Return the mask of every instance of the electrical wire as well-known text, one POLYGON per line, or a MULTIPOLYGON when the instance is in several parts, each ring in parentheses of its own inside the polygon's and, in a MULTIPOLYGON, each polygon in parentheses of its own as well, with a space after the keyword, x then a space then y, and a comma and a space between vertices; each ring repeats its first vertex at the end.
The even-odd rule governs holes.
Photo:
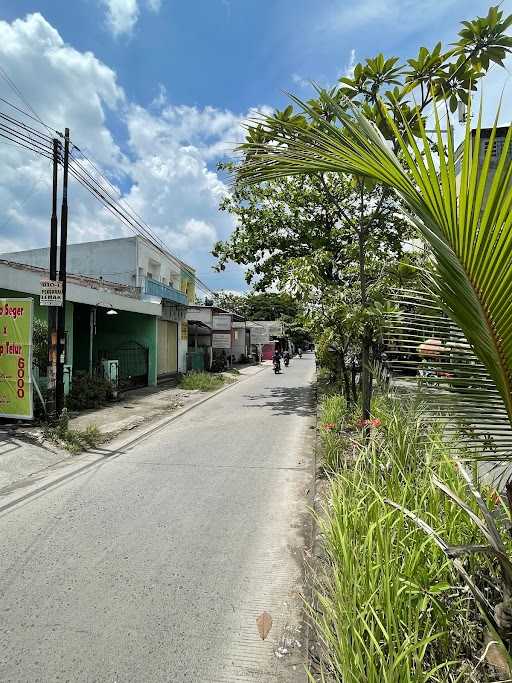
MULTIPOLYGON (((203 282, 196 275, 185 263, 169 252, 164 242, 152 231, 150 227, 121 196, 120 192, 89 158, 84 154, 80 148, 70 141, 71 146, 69 169, 70 174, 118 220, 154 247, 164 255, 174 261, 194 282, 198 288, 206 293, 214 295, 213 291, 203 282), (96 178, 73 153, 74 149, 78 151, 85 162, 96 171, 96 178)), ((32 152, 49 159, 53 159, 53 138, 4 112, 0 112, 0 137, 5 139, 32 152)), ((51 128, 44 123, 39 117, 35 118, 25 111, 0 96, 0 100, 29 118, 43 125, 53 135, 51 128)), ((62 150, 59 154, 59 163, 62 164, 62 150)), ((55 131, 61 138, 63 133, 55 131)))
MULTIPOLYGON (((186 264, 171 253, 165 244, 151 229, 141 216, 121 197, 121 193, 90 159, 83 152, 78 146, 70 142, 71 150, 76 149, 82 156, 84 160, 94 168, 100 179, 113 189, 118 197, 114 197, 111 193, 107 192, 113 202, 125 205, 124 211, 138 226, 142 231, 144 237, 165 256, 176 262, 188 275, 192 277, 197 285, 207 293, 215 294, 206 284, 197 278, 196 274, 186 264)), ((52 134, 52 130, 39 116, 25 99, 17 87, 0 66, 0 73, 24 103, 32 112, 34 116, 13 104, 4 98, 0 98, 4 102, 16 110, 45 127, 52 134)), ((35 129, 20 122, 16 123, 30 130, 35 134, 50 140, 47 136, 42 135, 35 129)), ((92 181, 100 184, 82 165, 82 171, 86 173, 92 181)), ((74 159, 75 163, 80 164, 79 160, 70 153, 70 157, 74 159)), ((3 115, 12 122, 17 121, 5 114, 3 115)), ((62 132, 55 131, 61 138, 62 132)))
MULTIPOLYGON (((84 153, 76 145, 72 145, 95 170, 98 174, 119 197, 112 198, 121 205, 127 207, 127 212, 143 231, 153 246, 159 248, 159 251, 176 262, 188 274, 192 276, 197 284, 207 293, 214 294, 210 288, 198 278, 195 272, 189 269, 185 263, 169 252, 167 247, 164 242, 153 233, 150 227, 138 213, 130 206, 126 200, 121 198, 119 191, 111 182, 84 153)), ((75 162, 79 163, 74 156, 75 162)), ((84 171, 89 175, 88 171, 84 171)))
MULTIPOLYGON (((35 118, 40 124, 47 128, 47 129, 52 135, 52 130, 47 124, 43 122, 41 118, 38 114, 24 97, 20 90, 8 75, 2 66, 0 64, 0 75, 7 83, 17 95, 19 98, 32 113, 34 116, 30 118, 35 118)), ((25 111, 25 115, 29 116, 28 115, 25 111)))

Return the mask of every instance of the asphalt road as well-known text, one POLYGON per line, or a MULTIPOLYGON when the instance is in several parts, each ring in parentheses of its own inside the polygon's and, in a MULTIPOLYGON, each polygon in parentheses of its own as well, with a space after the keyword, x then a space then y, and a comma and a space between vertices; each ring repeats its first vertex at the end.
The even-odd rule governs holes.
POLYGON ((305 355, 276 377, 269 368, 232 387, 140 441, 86 471, 0 514, 0 682, 130 682, 305 681, 303 652, 305 647, 301 608, 303 546, 310 541, 307 491, 312 488, 314 463, 311 448, 313 356, 305 355), (265 610, 271 614, 274 624, 266 641, 259 639, 255 618, 265 610))

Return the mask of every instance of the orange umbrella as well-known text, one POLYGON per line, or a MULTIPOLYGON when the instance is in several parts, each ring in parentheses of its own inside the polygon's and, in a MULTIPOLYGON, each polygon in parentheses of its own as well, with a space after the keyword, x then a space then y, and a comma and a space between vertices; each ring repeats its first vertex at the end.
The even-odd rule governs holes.
POLYGON ((439 356, 443 349, 442 341, 438 339, 427 339, 426 341, 421 343, 418 347, 418 354, 423 357, 434 357, 439 356))

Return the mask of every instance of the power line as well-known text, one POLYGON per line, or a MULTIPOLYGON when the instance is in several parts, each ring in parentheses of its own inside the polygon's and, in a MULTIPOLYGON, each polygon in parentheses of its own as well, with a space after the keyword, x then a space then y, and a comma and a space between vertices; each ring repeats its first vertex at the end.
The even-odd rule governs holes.
MULTIPOLYGON (((24 207, 28 201, 33 195, 35 192, 37 187, 41 182, 45 176, 44 174, 40 174, 34 181, 28 191, 22 199, 17 201, 17 203, 24 207)), ((9 215, 1 225, 0 223, 0 233, 4 230, 9 223, 9 215)))
MULTIPOLYGON (((46 127, 51 134, 52 132, 49 126, 43 122, 41 118, 26 99, 24 97, 20 90, 0 65, 0 75, 14 91, 20 99, 25 105, 31 111, 35 118, 39 123, 46 127)), ((28 115, 26 111, 24 115, 28 115)))
MULTIPOLYGON (((122 206, 126 206, 135 221, 144 232, 151 243, 158 248, 165 256, 169 257, 178 263, 183 270, 193 277, 196 283, 205 291, 209 293, 213 293, 197 276, 193 271, 189 269, 185 263, 170 253, 164 242, 153 233, 150 227, 147 223, 131 206, 127 201, 120 196, 120 192, 111 182, 84 153, 82 150, 75 145, 72 146, 81 154, 85 161, 91 165, 99 175, 101 179, 105 181, 119 197, 114 199, 122 206)), ((84 169, 87 174, 92 177, 88 172, 84 169)), ((79 163, 74 156, 75 162, 79 163)))
MULTIPOLYGON (((81 185, 85 187, 112 215, 158 250, 165 256, 176 262, 183 271, 193 279, 198 288, 209 294, 213 294, 212 290, 180 259, 171 254, 164 242, 153 232, 149 226, 122 197, 120 192, 111 182, 83 152, 78 146, 72 143, 72 148, 77 150, 82 156, 85 162, 95 170, 101 182, 71 153, 70 158, 70 172, 81 185)), ((4 112, 0 112, 0 136, 14 143, 48 159, 52 159, 52 139, 42 132, 4 112)), ((45 126, 52 135, 52 131, 39 117, 35 118, 27 112, 13 104, 4 98, 0 98, 4 102, 27 117, 45 126)), ((63 135, 55 131, 61 137, 63 135)))

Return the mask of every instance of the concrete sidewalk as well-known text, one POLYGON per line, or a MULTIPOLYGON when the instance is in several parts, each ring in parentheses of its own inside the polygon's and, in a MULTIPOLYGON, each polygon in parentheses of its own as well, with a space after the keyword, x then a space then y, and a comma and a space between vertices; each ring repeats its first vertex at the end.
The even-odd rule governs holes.
MULTIPOLYGON (((179 387, 166 388, 164 384, 157 387, 146 387, 129 392, 116 402, 97 410, 85 411, 78 416, 71 419, 69 425, 70 429, 83 430, 92 425, 97 426, 101 433, 111 438, 125 431, 133 429, 148 422, 194 403, 213 392, 202 392, 198 390, 184 390, 179 387)), ((240 374, 224 373, 229 380, 235 381, 239 378, 259 372, 263 366, 236 366, 240 374)))
MULTIPOLYGON (((178 387, 164 387, 147 387, 132 391, 122 396, 120 400, 96 410, 90 410, 70 419, 69 429, 84 431, 88 426, 94 425, 110 440, 126 432, 134 435, 148 428, 152 423, 199 403, 217 392, 186 391, 178 387)), ((81 456, 72 455, 67 451, 44 439, 42 428, 34 426, 0 427, 0 496, 17 487, 17 483, 29 477, 36 479, 45 474, 45 470, 57 464, 76 459, 81 456)), ((225 373, 229 378, 235 381, 260 372, 268 363, 257 366, 238 366, 239 375, 225 373)))

